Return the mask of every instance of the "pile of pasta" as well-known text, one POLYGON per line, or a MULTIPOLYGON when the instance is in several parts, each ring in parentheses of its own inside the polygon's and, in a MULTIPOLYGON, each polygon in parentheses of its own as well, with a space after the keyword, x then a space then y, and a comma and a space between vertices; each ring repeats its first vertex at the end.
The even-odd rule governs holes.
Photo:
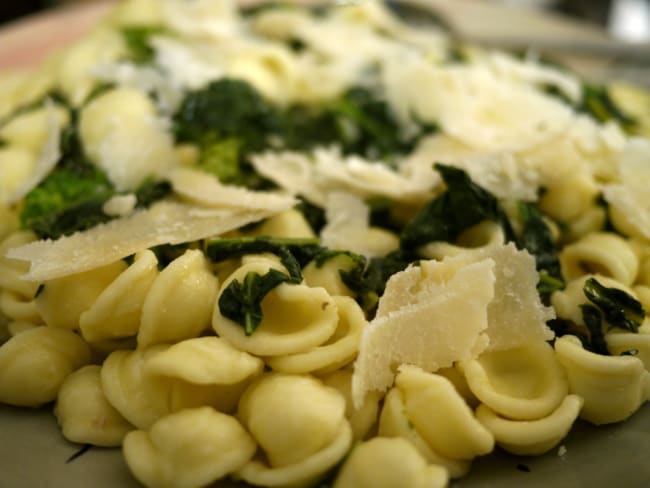
MULTIPOLYGON (((228 478, 258 486, 441 487, 467 474, 473 459, 500 448, 517 455, 540 455, 559 446, 578 417, 597 425, 625 421, 650 397, 650 325, 643 312, 650 307, 650 143, 650 97, 633 87, 613 85, 606 99, 627 111, 625 117, 599 117, 581 105, 587 87, 575 74, 535 59, 458 45, 444 33, 404 24, 377 1, 353 2, 319 10, 286 5, 243 12, 230 0, 126 0, 86 38, 35 69, 0 76, 0 307, 4 337, 0 350, 0 403, 32 408, 52 403, 64 437, 73 443, 119 447, 134 478, 149 487, 200 487, 228 478), (344 152, 336 143, 303 150, 267 147, 249 157, 252 171, 272 183, 263 190, 225 182, 199 166, 200 146, 176 139, 170 122, 187 94, 223 78, 244 80, 273 105, 322 105, 358 82, 372 85, 407 136, 425 125, 435 127, 386 161, 379 155, 344 152), (105 221, 56 238, 45 238, 20 219, 28 197, 65 158, 64 133, 75 127, 86 159, 105 174, 116 192, 103 206, 105 221), (453 203, 457 185, 466 185, 485 207, 466 229, 412 246, 418 258, 390 271, 374 303, 349 280, 355 266, 404 253, 408 221, 453 203), (590 326, 585 288, 595 284, 621 293, 639 319, 626 329, 612 320, 630 312, 615 305, 613 315, 603 313, 602 336, 590 326), (255 277, 280 276, 243 324, 224 309, 234 289, 252 288, 255 277), (537 247, 511 239, 527 232, 518 201, 533 209, 549 240, 537 247), (542 293, 542 265, 534 249, 558 255, 562 283, 542 293), (137 206, 135 192, 143 180, 150 178, 168 183, 170 192, 147 207, 137 206), (326 260, 311 256, 294 269, 286 251, 296 242, 335 252, 326 260), (137 28, 147 33, 147 62, 134 60, 123 32, 137 28), (217 260, 210 247, 239 239, 263 247, 217 260), (391 202, 391 225, 382 225, 371 207, 376 202, 391 202), (322 209, 324 226, 314 228, 300 202, 322 209)), ((409 227, 418 231, 433 224, 421 219, 409 227)), ((460 225, 454 213, 448 226, 460 225)))

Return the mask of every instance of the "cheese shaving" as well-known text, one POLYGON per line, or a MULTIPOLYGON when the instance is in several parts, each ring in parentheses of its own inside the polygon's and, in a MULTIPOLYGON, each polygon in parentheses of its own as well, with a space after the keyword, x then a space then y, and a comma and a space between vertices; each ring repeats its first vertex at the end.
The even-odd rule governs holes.
POLYGON ((161 201, 148 209, 139 211, 133 214, 54 241, 50 240, 43 240, 10 249, 6 257, 30 262, 30 270, 21 278, 32 281, 43 281, 89 270, 105 265, 134 254, 139 251, 164 244, 179 244, 212 237, 270 216, 275 212, 268 210, 216 209, 166 201, 161 201))

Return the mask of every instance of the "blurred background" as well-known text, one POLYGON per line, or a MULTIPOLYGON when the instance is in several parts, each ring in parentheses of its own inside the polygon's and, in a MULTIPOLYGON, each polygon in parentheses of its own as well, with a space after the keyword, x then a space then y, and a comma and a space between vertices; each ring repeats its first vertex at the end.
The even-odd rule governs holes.
MULTIPOLYGON (((605 29, 614 37, 622 40, 637 41, 650 41, 650 0, 484 0, 484 1, 560 12, 572 17, 598 24, 605 29)), ((20 2, 4 1, 0 2, 0 24, 6 23, 45 9, 62 6, 92 2, 94 0, 21 0, 20 2)))

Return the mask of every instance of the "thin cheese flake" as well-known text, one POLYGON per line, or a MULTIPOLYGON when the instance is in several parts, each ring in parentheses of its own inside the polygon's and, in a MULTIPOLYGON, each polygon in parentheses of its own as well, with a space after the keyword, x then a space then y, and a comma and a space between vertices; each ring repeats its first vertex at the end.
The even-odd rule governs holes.
POLYGON ((355 363, 352 384, 352 393, 355 406, 359 407, 369 391, 385 391, 393 382, 396 367, 402 364, 416 365, 427 371, 435 371, 440 368, 451 366, 453 362, 477 356, 484 348, 487 342, 483 334, 488 326, 487 307, 494 297, 494 261, 487 259, 467 265, 452 257, 441 262, 429 261, 427 274, 421 268, 413 267, 392 276, 379 306, 382 311, 364 330, 360 344, 358 357, 355 363), (403 282, 410 282, 412 294, 400 303, 395 302, 394 293, 401 293, 403 282), (382 301, 393 301, 389 307, 382 306, 382 301))
POLYGON ((150 248, 164 244, 179 244, 198 240, 218 235, 270 216, 275 212, 269 210, 213 209, 180 203, 166 201, 162 201, 145 210, 139 211, 127 217, 114 220, 102 225, 55 240, 42 240, 11 249, 7 252, 7 257, 31 262, 29 272, 21 277, 26 280, 42 281, 90 270, 122 259, 144 249, 150 248))
POLYGON ((169 175, 169 180, 176 193, 201 205, 211 207, 257 210, 267 210, 271 212, 281 211, 296 204, 297 200, 291 196, 276 193, 252 191, 245 188, 221 183, 216 177, 207 173, 187 168, 176 168, 169 175))

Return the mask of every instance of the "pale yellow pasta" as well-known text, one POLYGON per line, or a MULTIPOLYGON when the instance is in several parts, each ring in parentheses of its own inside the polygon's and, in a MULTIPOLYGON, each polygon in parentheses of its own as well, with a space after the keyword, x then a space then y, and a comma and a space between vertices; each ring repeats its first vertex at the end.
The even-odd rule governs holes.
POLYGON ((250 235, 255 236, 262 236, 286 238, 315 238, 314 232, 302 213, 295 209, 290 209, 281 212, 267 219, 257 226, 251 231, 250 235))
POLYGON ((153 252, 149 249, 137 254, 133 263, 103 290, 91 306, 80 314, 79 321, 80 330, 85 340, 91 342, 135 336, 139 329, 143 304, 153 282, 158 275, 157 260, 153 252))
POLYGON ((415 448, 405 440, 400 438, 387 438, 377 437, 355 446, 343 465, 332 488, 358 488, 362 487, 385 488, 394 488, 400 486, 414 488, 443 488, 447 486, 448 476, 446 470, 440 466, 429 464, 415 448))
POLYGON ((476 417, 494 436, 498 445, 507 451, 517 455, 540 455, 550 450, 559 444, 566 436, 577 418, 583 404, 583 400, 580 396, 572 394, 565 397, 555 410, 546 416, 537 419, 527 420, 515 420, 504 418, 484 404, 480 405, 476 411, 476 417))
POLYGON ((7 329, 9 336, 13 336, 25 331, 30 330, 34 328, 41 326, 40 325, 25 321, 12 321, 7 325, 7 329))
POLYGON ((552 218, 565 224, 578 219, 594 206, 599 190, 598 186, 590 175, 580 172, 572 176, 547 187, 541 196, 539 201, 540 209, 552 218))
POLYGON ((139 430, 130 432, 125 438, 123 448, 124 456, 128 466, 136 478, 147 487, 166 488, 190 488, 207 486, 242 467, 255 453, 256 446, 254 441, 234 417, 216 411, 208 406, 192 409, 187 409, 164 417, 154 423, 148 431, 139 430))
POLYGON ((127 268, 127 264, 120 260, 108 265, 93 269, 88 271, 50 280, 44 283, 35 299, 36 307, 42 319, 48 326, 78 330, 80 315, 92 305, 103 290, 127 268))
POLYGON ((565 242, 573 242, 591 233, 601 231, 605 225, 607 219, 607 215, 604 208, 597 206, 593 206, 580 216, 566 224, 562 237, 565 242))
POLYGON ((211 271, 209 263, 200 250, 189 250, 169 264, 155 279, 151 285, 142 307, 141 323, 137 338, 140 347, 163 342, 173 342, 198 336, 204 330, 209 327, 211 314, 218 288, 218 281, 211 271))
POLYGON ((510 350, 484 352, 476 359, 460 363, 470 389, 478 399, 500 415, 515 420, 535 420, 546 416, 556 409, 568 393, 568 383, 563 370, 556 358, 553 348, 547 343, 542 341, 510 350))
POLYGON ((18 231, 11 234, 0 243, 0 288, 18 293, 25 299, 33 299, 40 284, 34 282, 23 280, 20 277, 28 272, 30 266, 27 262, 6 257, 6 253, 10 248, 17 247, 34 241, 38 238, 32 232, 24 231, 18 231))
POLYGON ((57 62, 56 73, 59 86, 70 102, 75 106, 80 106, 98 83, 91 73, 91 67, 99 63, 114 61, 126 53, 126 48, 119 32, 103 28, 94 30, 91 34, 65 51, 57 62))
POLYGON ((452 478, 459 478, 466 475, 469 471, 471 464, 470 460, 453 459, 436 452, 432 446, 418 432, 408 415, 404 403, 404 397, 399 388, 393 387, 385 396, 379 420, 378 435, 385 437, 398 437, 403 438, 413 445, 429 463, 443 466, 452 478))
POLYGON ((584 349, 579 339, 574 336, 567 335, 556 339, 555 348, 558 359, 566 371, 571 393, 578 395, 584 399, 584 405, 580 413, 580 417, 596 425, 618 422, 624 420, 634 413, 650 397, 650 373, 645 370, 643 362, 638 358, 630 356, 606 356, 593 353, 584 349))
POLYGON ((10 145, 26 149, 36 156, 37 156, 42 149, 48 138, 53 117, 58 127, 63 127, 68 124, 69 114, 67 110, 60 106, 52 104, 45 104, 44 106, 28 111, 13 118, 7 123, 0 128, 0 138, 5 141, 10 145))
POLYGON ((455 244, 441 241, 433 242, 420 247, 419 252, 424 258, 441 260, 448 256, 455 256, 464 252, 469 248, 487 248, 499 246, 505 244, 505 236, 502 227, 497 223, 492 221, 486 220, 469 228, 460 234, 455 244))
POLYGON ((631 355, 640 359, 643 363, 647 371, 650 371, 650 323, 647 319, 638 329, 638 333, 634 333, 618 328, 614 328, 605 335, 605 340, 608 352, 612 355, 631 355))
POLYGON ((650 286, 642 285, 637 285, 632 287, 632 292, 633 290, 634 295, 641 304, 643 308, 646 312, 650 309, 650 286))
POLYGON ((356 265, 352 257, 344 254, 340 254, 329 259, 319 266, 315 260, 308 263, 302 271, 303 277, 306 284, 311 287, 323 287, 332 296, 354 296, 355 293, 344 283, 341 276, 341 272, 347 272, 356 265))
POLYGON ((460 365, 460 361, 453 366, 442 368, 436 371, 436 374, 440 375, 448 379, 453 384, 457 391, 471 408, 477 407, 480 402, 470 388, 460 365))
POLYGON ((90 361, 90 352, 88 346, 78 335, 71 331, 52 327, 40 326, 16 334, 0 347, 0 402, 18 406, 36 407, 54 400, 63 382, 68 375, 90 361))
POLYGON ((170 407, 172 411, 203 405, 209 405, 221 411, 234 412, 241 395, 252 380, 263 371, 264 365, 263 360, 244 352, 240 351, 221 338, 209 336, 181 341, 154 355, 147 361, 145 368, 148 373, 173 378, 170 396, 170 407))
POLYGON ((263 458, 255 458, 237 473, 244 481, 265 486, 288 486, 312 482, 336 464, 347 453, 352 441, 352 432, 345 415, 345 398, 336 390, 326 386, 315 378, 304 375, 288 375, 280 373, 271 373, 265 375, 252 384, 241 399, 237 415, 246 429, 250 432, 263 453, 263 458))
POLYGON ((127 0, 120 3, 115 10, 111 13, 109 18, 111 22, 121 26, 130 26, 157 25, 162 23, 162 14, 160 0, 127 0))
POLYGON ((491 452, 494 446, 494 437, 475 418, 471 410, 449 380, 441 376, 425 372, 419 368, 411 366, 401 366, 395 381, 396 387, 402 392, 406 414, 416 430, 436 452, 451 459, 470 460, 475 457, 491 452))
POLYGON ((605 232, 591 232, 579 240, 563 248, 559 255, 563 273, 566 279, 571 280, 590 273, 595 273, 610 277, 628 286, 634 282, 639 268, 639 260, 634 250, 625 239, 613 233, 605 232))
POLYGON ((21 294, 7 290, 2 290, 0 293, 0 311, 10 319, 23 321, 40 322, 41 317, 37 309, 35 301, 32 299, 27 299, 21 294))
POLYGON ((54 412, 64 437, 73 442, 109 447, 121 445, 124 437, 133 427, 108 403, 101 386, 100 365, 87 365, 69 375, 63 383, 58 393, 54 412))
POLYGON ((0 203, 10 203, 11 197, 20 187, 26 183, 36 168, 37 156, 28 149, 17 146, 7 146, 5 147, 0 147, 0 203))
POLYGON ((146 366, 147 362, 158 353, 167 349, 168 345, 156 345, 146 348, 138 349, 134 351, 120 350, 112 352, 103 363, 101 369, 101 382, 103 390, 109 403, 130 423, 139 429, 147 429, 163 416, 171 413, 171 406, 169 400, 172 387, 172 382, 169 378, 148 372, 146 366))
POLYGON ((351 362, 356 356, 362 332, 367 323, 363 312, 357 302, 350 297, 340 296, 332 296, 338 313, 338 324, 334 333, 327 341, 322 344, 299 353, 271 357, 266 360, 267 365, 277 371, 288 373, 308 373, 321 374, 333 371, 351 362))
POLYGON ((370 392, 365 398, 363 403, 359 408, 355 408, 352 400, 351 387, 352 371, 349 369, 342 369, 321 378, 325 385, 335 388, 344 396, 346 402, 345 415, 349 422, 352 429, 353 437, 355 441, 364 439, 375 425, 378 419, 380 396, 378 392, 370 392))
POLYGON ((157 117, 154 104, 146 95, 137 90, 129 88, 115 88, 93 99, 80 113, 79 130, 85 153, 92 162, 105 171, 111 182, 121 191, 135 190, 146 178, 160 175, 176 161, 176 157, 171 137, 157 117))
MULTIPOLYGON (((17 210, 12 206, 6 205, 0 202, 0 246, 2 246, 2 242, 11 234, 15 232, 19 229, 19 218, 17 210)), ((3 258, 3 252, 0 256, 0 263, 3 258)))
MULTIPOLYGON (((331 296, 323 288, 311 288, 304 285, 282 283, 268 293, 261 303, 263 319, 253 334, 246 335, 243 327, 222 315, 218 304, 219 298, 215 302, 212 324, 215 331, 241 350, 263 356, 271 356, 293 354, 306 351, 327 341, 335 332, 338 322, 337 306, 331 296)), ((243 281, 248 273, 266 274, 271 267, 278 267, 270 260, 254 260, 244 264, 228 277, 221 286, 219 297, 233 280, 243 281)))

